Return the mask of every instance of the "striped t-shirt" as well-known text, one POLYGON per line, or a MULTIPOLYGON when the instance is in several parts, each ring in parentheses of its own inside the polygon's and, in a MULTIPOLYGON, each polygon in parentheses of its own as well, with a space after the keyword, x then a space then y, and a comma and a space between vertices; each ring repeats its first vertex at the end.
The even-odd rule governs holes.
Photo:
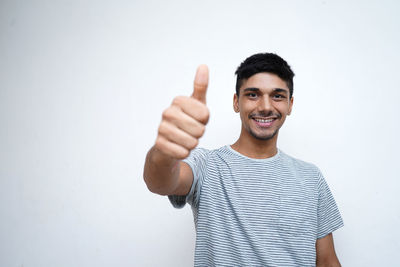
POLYGON ((191 189, 187 196, 169 196, 171 203, 177 208, 182 207, 188 202, 192 208, 196 229, 195 266, 315 266, 316 256, 315 245, 316 239, 321 238, 343 226, 343 222, 334 199, 320 171, 316 166, 294 158, 279 150, 275 156, 264 159, 253 159, 238 153, 228 145, 215 150, 195 148, 185 161, 193 171, 194 179, 191 189))

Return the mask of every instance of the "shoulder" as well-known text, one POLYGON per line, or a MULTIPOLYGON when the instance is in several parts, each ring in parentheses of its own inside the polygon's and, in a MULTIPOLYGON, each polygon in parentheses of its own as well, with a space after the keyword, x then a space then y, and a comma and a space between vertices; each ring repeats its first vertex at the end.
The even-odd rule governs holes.
POLYGON ((216 153, 217 150, 213 150, 200 147, 197 147, 191 151, 188 157, 183 160, 183 162, 185 162, 190 165, 197 165, 201 163, 201 164, 205 164, 208 160, 210 156, 211 155, 215 153, 216 153))
POLYGON ((205 156, 209 154, 212 150, 200 147, 197 147, 191 151, 189 156, 196 155, 200 155, 205 156))
POLYGON ((215 149, 210 149, 199 147, 197 147, 191 151, 189 157, 197 156, 198 157, 202 157, 206 158, 212 155, 223 155, 228 153, 229 152, 225 145, 222 147, 215 149))
POLYGON ((280 150, 280 156, 283 162, 292 168, 299 172, 304 173, 311 175, 315 177, 319 177, 321 176, 321 172, 319 168, 314 164, 294 157, 287 154, 280 150))

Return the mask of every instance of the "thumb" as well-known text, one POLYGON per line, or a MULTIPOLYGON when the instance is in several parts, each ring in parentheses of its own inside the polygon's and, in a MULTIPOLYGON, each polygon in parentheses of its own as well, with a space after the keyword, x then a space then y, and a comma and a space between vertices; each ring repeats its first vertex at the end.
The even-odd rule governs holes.
POLYGON ((194 89, 192 95, 192 97, 200 101, 205 104, 206 102, 206 94, 208 85, 209 75, 209 71, 207 65, 202 65, 198 66, 194 81, 194 89))

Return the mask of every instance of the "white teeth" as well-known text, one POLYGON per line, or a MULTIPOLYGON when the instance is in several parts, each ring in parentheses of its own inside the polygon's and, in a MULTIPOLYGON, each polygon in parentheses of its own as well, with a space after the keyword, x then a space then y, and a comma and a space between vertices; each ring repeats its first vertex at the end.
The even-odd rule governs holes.
POLYGON ((268 120, 262 119, 254 119, 258 122, 265 123, 271 122, 274 120, 272 119, 266 119, 268 120))

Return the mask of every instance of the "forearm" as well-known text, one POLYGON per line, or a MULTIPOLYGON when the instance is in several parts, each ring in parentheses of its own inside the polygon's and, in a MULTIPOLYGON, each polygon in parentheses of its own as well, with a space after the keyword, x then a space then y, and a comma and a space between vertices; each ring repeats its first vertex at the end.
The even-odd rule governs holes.
POLYGON ((143 176, 146 184, 148 188, 151 192, 156 193, 162 195, 169 195, 175 190, 177 186, 180 168, 179 164, 179 160, 173 158, 166 155, 153 146, 147 154, 145 163, 143 176))
POLYGON ((318 264, 317 262, 316 267, 341 267, 341 263, 340 265, 339 261, 333 261, 335 262, 327 263, 322 263, 318 264))
POLYGON ((332 233, 331 233, 322 238, 316 240, 316 266, 319 267, 341 267, 341 265, 336 254, 334 247, 333 237, 332 233))

